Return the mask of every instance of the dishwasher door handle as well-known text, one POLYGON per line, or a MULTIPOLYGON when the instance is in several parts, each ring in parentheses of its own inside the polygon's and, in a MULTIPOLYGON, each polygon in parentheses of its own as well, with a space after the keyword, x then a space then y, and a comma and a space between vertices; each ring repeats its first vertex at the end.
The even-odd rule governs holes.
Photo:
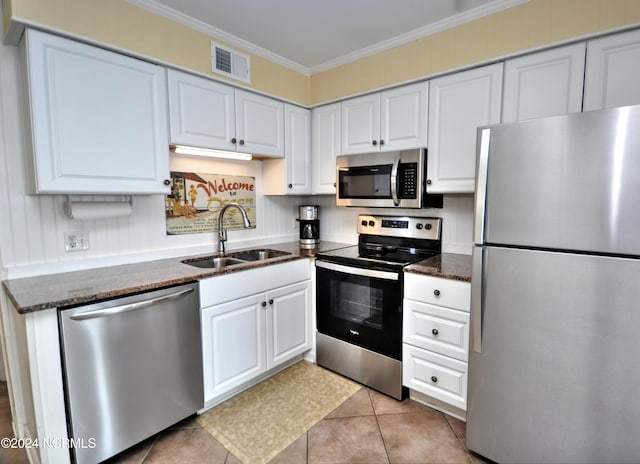
POLYGON ((177 292, 150 299, 127 304, 92 310, 81 312, 68 317, 72 320, 80 321, 116 315, 141 309, 151 306, 155 304, 176 299, 182 296, 193 292, 194 288, 189 288, 177 292))

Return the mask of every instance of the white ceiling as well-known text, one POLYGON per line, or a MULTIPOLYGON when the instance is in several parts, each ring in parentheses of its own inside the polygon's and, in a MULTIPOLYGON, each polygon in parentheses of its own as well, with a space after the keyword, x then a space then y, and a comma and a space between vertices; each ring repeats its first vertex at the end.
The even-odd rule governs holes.
POLYGON ((131 3, 202 31, 229 44, 270 59, 307 74, 312 74, 454 26, 523 3, 528 0, 127 0, 131 3))

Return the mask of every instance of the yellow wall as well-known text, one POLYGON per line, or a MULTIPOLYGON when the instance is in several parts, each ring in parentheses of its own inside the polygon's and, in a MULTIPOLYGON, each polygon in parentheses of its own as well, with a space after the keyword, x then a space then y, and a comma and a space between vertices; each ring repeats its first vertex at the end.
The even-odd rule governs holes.
POLYGON ((311 101, 312 105, 387 86, 399 82, 409 81, 527 50, 552 44, 578 37, 628 25, 640 23, 640 0, 533 0, 527 3, 397 47, 375 55, 311 76, 311 101))
POLYGON ((3 28, 3 31, 8 31, 9 27, 10 20, 12 15, 11 8, 11 1, 7 0, 0 0, 2 3, 3 28))
MULTIPOLYGON (((48 29, 58 30, 162 61, 221 79, 225 77, 211 72, 210 42, 212 37, 132 5, 123 0, 3 0, 14 20, 37 24, 48 29)), ((228 78, 229 82, 302 104, 309 104, 309 77, 255 55, 249 54, 251 58, 251 84, 246 84, 228 78)))
MULTIPOLYGON (((314 105, 475 64, 591 34, 640 23, 640 0, 532 0, 527 3, 356 61, 309 77, 252 54, 252 81, 249 87, 257 91, 305 105, 314 105)), ((210 37, 134 6, 123 0, 3 0, 5 28, 7 32, 7 17, 70 33, 218 78, 210 69, 210 37)))

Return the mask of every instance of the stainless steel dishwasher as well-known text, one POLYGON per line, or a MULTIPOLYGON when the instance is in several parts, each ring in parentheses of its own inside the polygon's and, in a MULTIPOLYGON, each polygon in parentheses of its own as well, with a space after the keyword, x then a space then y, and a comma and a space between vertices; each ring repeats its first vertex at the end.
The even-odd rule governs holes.
POLYGON ((97 463, 114 455, 196 412, 204 403, 198 286, 194 283, 59 311, 65 379, 65 395, 72 452, 78 464, 97 463))

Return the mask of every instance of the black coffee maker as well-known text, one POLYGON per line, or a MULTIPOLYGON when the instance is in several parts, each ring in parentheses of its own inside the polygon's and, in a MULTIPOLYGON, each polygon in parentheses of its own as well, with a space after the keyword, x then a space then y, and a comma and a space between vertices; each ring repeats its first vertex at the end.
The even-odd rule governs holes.
POLYGON ((299 206, 299 216, 300 229, 299 240, 301 248, 315 248, 319 243, 320 232, 319 227, 318 210, 318 206, 310 205, 299 206))

